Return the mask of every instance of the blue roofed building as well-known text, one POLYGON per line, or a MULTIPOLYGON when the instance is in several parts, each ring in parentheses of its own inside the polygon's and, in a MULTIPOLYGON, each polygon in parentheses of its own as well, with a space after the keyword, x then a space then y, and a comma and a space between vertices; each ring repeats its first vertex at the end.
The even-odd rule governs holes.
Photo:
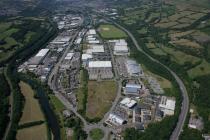
POLYGON ((136 84, 126 84, 125 89, 125 94, 127 95, 136 96, 140 95, 141 89, 142 89, 142 85, 136 84))

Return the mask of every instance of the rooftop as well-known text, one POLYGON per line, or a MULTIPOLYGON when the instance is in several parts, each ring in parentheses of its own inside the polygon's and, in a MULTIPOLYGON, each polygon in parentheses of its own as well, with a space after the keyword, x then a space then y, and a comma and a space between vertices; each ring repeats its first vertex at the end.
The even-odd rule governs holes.
POLYGON ((36 57, 42 57, 46 55, 49 51, 49 49, 41 49, 36 55, 36 57))
POLYGON ((134 107, 132 106, 136 105, 137 102, 136 101, 131 99, 132 98, 126 98, 128 97, 125 98, 119 103, 129 108, 134 107))
POLYGON ((90 61, 88 65, 89 68, 103 68, 108 67, 106 68, 111 67, 112 67, 111 61, 90 61))

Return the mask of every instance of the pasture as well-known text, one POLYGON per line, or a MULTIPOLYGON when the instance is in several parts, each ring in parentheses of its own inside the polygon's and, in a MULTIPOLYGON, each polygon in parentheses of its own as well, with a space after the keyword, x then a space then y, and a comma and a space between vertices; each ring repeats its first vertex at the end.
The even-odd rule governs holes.
POLYGON ((190 64, 195 64, 200 61, 200 58, 190 55, 187 54, 181 51, 173 49, 174 48, 164 47, 161 49, 172 57, 170 58, 177 63, 181 65, 183 65, 187 62, 192 63, 190 64))
POLYGON ((190 77, 193 78, 200 76, 201 76, 205 75, 210 74, 210 63, 209 63, 205 60, 203 60, 201 64, 197 66, 196 67, 189 70, 187 71, 189 72, 187 72, 190 77))

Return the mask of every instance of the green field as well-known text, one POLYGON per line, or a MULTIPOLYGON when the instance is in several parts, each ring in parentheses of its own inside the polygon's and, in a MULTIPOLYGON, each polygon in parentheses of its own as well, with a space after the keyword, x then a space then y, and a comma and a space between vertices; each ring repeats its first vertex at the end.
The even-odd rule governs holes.
POLYGON ((162 50, 170 55, 173 61, 177 62, 178 64, 183 65, 187 62, 192 63, 190 64, 195 64, 201 60, 200 58, 190 55, 187 54, 183 52, 176 50, 172 48, 167 47, 163 47, 162 50))
POLYGON ((91 119, 98 118, 103 118, 104 114, 109 110, 116 96, 117 92, 117 85, 115 81, 100 81, 102 82, 94 81, 89 81, 88 84, 88 94, 87 105, 86 116, 91 119))
POLYGON ((11 26, 11 23, 7 22, 4 22, 0 23, 0 33, 1 33, 5 31, 11 26))
POLYGON ((100 34, 102 38, 107 39, 115 39, 126 38, 127 36, 127 34, 113 25, 107 24, 104 24, 100 25, 98 29, 100 34))
POLYGON ((34 94, 35 94, 33 90, 27 83, 22 82, 21 81, 19 85, 21 90, 21 91, 25 99, 25 103, 22 116, 20 120, 19 124, 22 124, 32 122, 43 120, 45 120, 44 114, 43 113, 40 107, 38 100, 34 98, 34 94))
POLYGON ((97 129, 92 129, 90 132, 90 136, 92 140, 100 140, 104 137, 104 133, 101 129, 95 128, 97 129))
POLYGON ((192 69, 191 68, 188 72, 188 75, 192 78, 194 78, 198 76, 202 76, 205 75, 210 74, 210 63, 209 63, 205 60, 203 60, 201 64, 192 69))

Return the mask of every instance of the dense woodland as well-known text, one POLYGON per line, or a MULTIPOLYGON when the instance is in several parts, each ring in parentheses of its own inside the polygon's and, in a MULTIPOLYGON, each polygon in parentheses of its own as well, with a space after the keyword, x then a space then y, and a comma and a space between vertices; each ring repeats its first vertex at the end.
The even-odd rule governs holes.
POLYGON ((4 133, 9 120, 8 114, 9 110, 9 101, 8 97, 10 94, 10 89, 8 84, 3 73, 0 73, 0 82, 1 80, 0 89, 0 133, 1 131, 0 136, 0 138, 2 138, 4 133))

